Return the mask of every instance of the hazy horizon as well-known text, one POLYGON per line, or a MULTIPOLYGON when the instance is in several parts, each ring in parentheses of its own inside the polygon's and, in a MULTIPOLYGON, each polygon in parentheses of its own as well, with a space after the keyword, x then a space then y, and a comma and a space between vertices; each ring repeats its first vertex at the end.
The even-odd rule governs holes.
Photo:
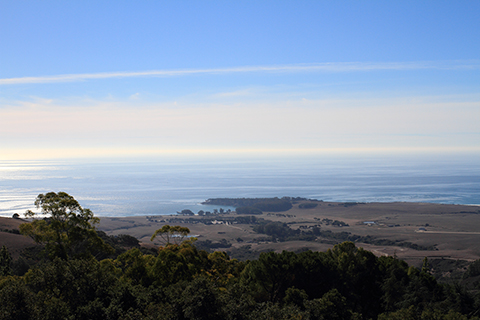
POLYGON ((0 53, 0 160, 22 160, 89 158, 93 159, 168 156, 187 157, 209 155, 225 157, 243 157, 273 155, 325 155, 480 154, 480 53, 478 18, 480 3, 471 1, 449 2, 428 1, 370 2, 265 1, 261 2, 112 2, 4 2, 0 4, 0 40, 3 48, 0 53))
POLYGON ((305 197, 311 199, 338 202, 426 202, 436 203, 480 205, 480 166, 477 156, 370 156, 313 156, 307 157, 303 156, 251 158, 179 157, 155 157, 140 159, 93 159, 0 161, 0 216, 11 216, 15 213, 23 214, 27 209, 34 210, 34 200, 38 194, 43 193, 64 191, 75 197, 83 207, 91 209, 98 217, 169 214, 186 209, 194 211, 209 210, 199 204, 209 198, 305 197))

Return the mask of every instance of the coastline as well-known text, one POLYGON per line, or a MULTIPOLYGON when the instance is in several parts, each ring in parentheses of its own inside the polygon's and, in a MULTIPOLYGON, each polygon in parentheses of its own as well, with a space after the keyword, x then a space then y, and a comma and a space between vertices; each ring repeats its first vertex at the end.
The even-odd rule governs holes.
MULTIPOLYGON (((477 231, 477 227, 480 223, 480 209, 474 210, 478 206, 403 202, 379 203, 359 203, 351 206, 341 202, 318 202, 318 207, 311 209, 299 209, 299 203, 286 212, 266 212, 254 218, 270 221, 285 223, 292 228, 308 228, 317 224, 322 230, 336 233, 345 232, 361 236, 368 236, 403 243, 410 242, 425 247, 435 247, 435 250, 417 250, 399 245, 378 245, 359 242, 355 244, 379 255, 394 255, 415 265, 421 262, 424 257, 441 257, 449 259, 475 260, 480 258, 480 235, 477 231), (323 224, 319 225, 322 219, 340 220, 349 225, 342 227, 323 224), (364 221, 375 221, 375 225, 365 225, 364 221), (420 228, 426 228, 428 232, 418 232, 420 228)), ((192 234, 198 235, 198 241, 208 240, 214 243, 226 241, 232 246, 220 250, 230 251, 248 246, 254 251, 275 251, 290 250, 295 251, 308 249, 324 251, 333 247, 334 243, 325 243, 329 241, 289 241, 281 242, 268 240, 266 236, 254 232, 251 224, 224 223, 243 215, 232 213, 209 217, 169 215, 159 215, 157 220, 145 216, 121 217, 111 217, 101 218, 99 229, 110 235, 128 234, 136 237, 145 245, 158 245, 150 241, 151 234, 166 224, 188 227, 192 234), (209 223, 212 218, 215 223, 209 223)))
MULTIPOLYGON (((334 234, 343 233, 380 240, 384 239, 385 244, 356 242, 357 246, 371 251, 378 255, 395 255, 413 265, 418 265, 424 257, 432 257, 450 259, 474 260, 480 258, 480 235, 477 230, 480 223, 480 206, 405 202, 346 203, 313 201, 317 205, 315 208, 301 209, 300 204, 312 201, 305 200, 294 204, 290 210, 281 212, 266 212, 253 216, 259 221, 283 223, 293 229, 308 230, 314 226, 318 226, 320 230, 334 234), (416 250, 403 244, 411 243, 424 248, 434 248, 434 250, 416 250), (333 225, 327 221, 343 221, 344 226, 333 225), (427 232, 418 232, 423 228, 427 232)), ((127 234, 136 237, 144 246, 158 246, 159 243, 151 242, 150 238, 155 231, 166 224, 183 226, 189 228, 192 235, 198 235, 198 241, 209 241, 213 243, 227 243, 228 247, 215 249, 227 251, 243 250, 247 245, 252 252, 292 250, 291 251, 307 250, 324 251, 332 248, 334 244, 342 241, 319 237, 314 241, 275 241, 264 234, 259 234, 253 230, 254 224, 248 223, 238 223, 237 218, 246 216, 231 212, 212 216, 150 215, 119 217, 101 217, 97 229, 112 236, 127 234)), ((19 234, 0 232, 2 242, 12 247, 14 257, 18 255, 22 247, 34 245, 32 240, 19 234)), ((0 217, 0 229, 17 229, 22 219, 0 217)))
POLYGON ((231 159, 215 158, 205 162, 195 158, 190 161, 170 162, 160 159, 150 161, 140 159, 131 162, 99 161, 48 161, 33 165, 14 162, 0 165, 0 181, 4 182, 0 199, 0 216, 10 217, 15 213, 22 215, 25 210, 33 208, 36 196, 41 193, 64 191, 75 197, 84 208, 90 208, 98 217, 109 217, 160 214, 170 214, 187 208, 195 212, 206 210, 200 203, 211 197, 241 198, 297 196, 334 202, 417 202, 480 205, 480 169, 478 157, 465 157, 450 159, 444 157, 433 159, 426 157, 388 157, 384 158, 368 157, 360 159, 298 156, 290 158, 280 157, 272 159, 231 159))

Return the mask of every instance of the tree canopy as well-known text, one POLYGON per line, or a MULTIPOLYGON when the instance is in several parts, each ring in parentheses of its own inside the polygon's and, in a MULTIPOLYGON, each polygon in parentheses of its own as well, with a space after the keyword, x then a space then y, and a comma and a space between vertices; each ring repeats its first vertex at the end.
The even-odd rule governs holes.
MULTIPOLYGON (((258 259, 243 262, 230 258, 226 252, 208 252, 197 248, 191 238, 187 238, 190 229, 184 227, 166 225, 156 231, 152 238, 161 237, 165 244, 152 251, 138 246, 111 257, 100 260, 91 253, 99 249, 94 244, 98 241, 94 226, 97 220, 88 209, 84 209, 67 193, 52 193, 38 196, 36 203, 48 217, 24 224, 22 229, 47 247, 52 259, 31 266, 21 275, 14 271, 12 259, 6 247, 0 249, 0 320, 7 319, 97 319, 101 320, 116 319, 240 319, 251 320, 274 319, 352 319, 475 320, 479 320, 480 306, 479 284, 471 292, 458 285, 441 284, 431 275, 427 259, 420 270, 393 256, 376 257, 373 253, 358 247, 352 242, 344 242, 325 252, 305 251, 300 253, 288 252, 262 252, 258 259)), ((127 238, 127 245, 139 245, 133 239, 127 238)), ((479 262, 472 264, 472 271, 479 262)), ((27 213, 33 217, 37 214, 27 213)))
POLYGON ((166 246, 172 244, 179 244, 183 242, 190 232, 190 230, 186 227, 176 226, 164 225, 163 227, 155 231, 151 238, 152 242, 158 235, 162 240, 163 244, 166 246))
POLYGON ((34 202, 37 209, 41 209, 40 213, 29 210, 25 213, 25 217, 34 218, 40 214, 45 215, 46 217, 42 219, 36 219, 31 222, 20 225, 20 232, 25 235, 29 236, 37 243, 44 244, 47 252, 51 258, 58 257, 64 259, 76 257, 90 257, 94 252, 105 251, 112 251, 97 234, 95 225, 99 223, 99 218, 95 217, 91 210, 82 208, 76 199, 65 192, 50 192, 46 194, 39 194, 34 202))

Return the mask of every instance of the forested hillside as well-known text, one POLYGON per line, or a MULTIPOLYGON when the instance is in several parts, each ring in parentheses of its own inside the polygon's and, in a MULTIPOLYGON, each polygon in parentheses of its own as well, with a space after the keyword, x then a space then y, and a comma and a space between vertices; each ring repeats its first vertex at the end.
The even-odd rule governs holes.
POLYGON ((7 249, 3 249, 1 254, 0 301, 0 319, 378 319, 476 319, 479 303, 478 297, 459 286, 439 284, 429 273, 427 261, 420 271, 393 257, 377 257, 349 242, 343 243, 326 252, 302 252, 262 253, 257 260, 242 262, 232 259, 224 252, 209 253, 197 249, 192 240, 185 240, 178 244, 169 243, 150 253, 133 248, 112 259, 47 257, 21 275, 13 275, 7 249))
MULTIPOLYGON (((37 198, 37 205, 51 217, 34 221, 21 226, 21 231, 39 243, 39 250, 29 252, 29 261, 13 261, 5 245, 0 252, 0 319, 256 319, 479 319, 480 298, 474 290, 468 290, 457 284, 451 285, 438 283, 430 273, 430 266, 426 258, 421 269, 414 268, 393 256, 376 257, 373 253, 357 247, 353 242, 344 242, 325 252, 263 252, 258 259, 246 261, 233 260, 224 252, 218 251, 210 253, 196 247, 194 238, 189 238, 189 228, 165 225, 151 236, 163 244, 155 250, 142 249, 133 237, 109 237, 95 230, 96 220, 88 209, 82 209, 70 195, 50 193, 37 198)), ((473 263, 467 274, 478 276, 478 263, 473 263)))

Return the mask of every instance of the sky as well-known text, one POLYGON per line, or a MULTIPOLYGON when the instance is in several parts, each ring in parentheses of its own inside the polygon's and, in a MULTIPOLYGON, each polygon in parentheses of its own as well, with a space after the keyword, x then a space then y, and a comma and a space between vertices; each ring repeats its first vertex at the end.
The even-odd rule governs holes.
POLYGON ((182 155, 203 154, 213 155, 342 153, 385 154, 423 153, 480 154, 480 1, 147 1, 0 1, 0 160, 147 156, 170 154, 182 155))

